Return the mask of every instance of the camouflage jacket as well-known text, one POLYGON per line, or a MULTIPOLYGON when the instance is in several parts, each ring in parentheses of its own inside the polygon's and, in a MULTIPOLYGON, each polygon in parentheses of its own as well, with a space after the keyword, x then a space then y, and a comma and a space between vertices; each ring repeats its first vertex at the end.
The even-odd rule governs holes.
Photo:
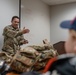
POLYGON ((8 53, 9 54, 15 54, 17 49, 18 51, 20 49, 20 45, 22 45, 22 42, 25 40, 21 31, 19 28, 16 29, 11 26, 13 25, 8 25, 10 26, 6 26, 3 31, 4 41, 2 50, 8 53))
POLYGON ((3 57, 1 52, 0 56, 0 60, 1 59, 6 61, 6 63, 9 63, 12 68, 13 69, 18 72, 22 72, 33 71, 42 71, 40 70, 44 69, 45 66, 49 60, 50 59, 58 55, 57 51, 53 48, 53 46, 48 43, 46 43, 42 45, 34 45, 28 46, 23 49, 19 51, 17 51, 17 53, 12 57, 8 56, 7 54, 5 55, 4 53, 3 57))
POLYGON ((43 70, 46 64, 49 60, 50 59, 56 56, 58 56, 58 55, 57 51, 53 48, 53 46, 46 44, 42 45, 44 46, 38 46, 40 45, 36 46, 38 45, 34 45, 26 47, 22 50, 18 52, 17 53, 14 57, 11 65, 12 68, 17 71, 20 72, 34 71, 38 71, 38 72, 42 70, 42 68, 43 70))
POLYGON ((0 60, 5 60, 6 63, 10 65, 12 69, 18 72, 23 72, 34 71, 38 71, 39 73, 39 71, 44 69, 45 66, 49 60, 50 59, 58 55, 57 51, 53 49, 52 48, 48 50, 46 47, 46 49, 42 49, 44 48, 40 46, 36 46, 34 44, 35 49, 37 47, 38 50, 38 47, 40 51, 36 50, 32 47, 26 47, 22 50, 17 52, 13 57, 8 55, 5 51, 5 53, 0 53, 0 60))

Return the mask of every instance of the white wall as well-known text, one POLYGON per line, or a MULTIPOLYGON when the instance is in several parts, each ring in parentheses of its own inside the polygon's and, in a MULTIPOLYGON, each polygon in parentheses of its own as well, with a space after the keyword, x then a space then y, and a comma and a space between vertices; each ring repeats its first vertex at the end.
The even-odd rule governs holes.
POLYGON ((60 41, 65 41, 67 39, 68 35, 68 30, 60 28, 60 23, 64 20, 69 20, 73 19, 76 15, 76 3, 70 3, 72 4, 67 4, 61 5, 51 6, 50 9, 51 21, 50 19, 51 25, 51 29, 50 27, 51 32, 50 33, 50 37, 52 44, 53 44, 60 41))
POLYGON ((17 15, 18 17, 19 13, 19 0, 0 0, 0 51, 2 48, 3 42, 3 38, 2 34, 3 32, 3 28, 8 25, 11 24, 11 20, 12 16, 17 15))
POLYGON ((30 29, 30 33, 29 34, 25 34, 25 38, 29 40, 29 44, 27 45, 37 44, 41 44, 43 39, 47 38, 50 42, 50 12, 49 14, 50 10, 49 12, 49 6, 45 4, 39 0, 22 0, 21 4, 22 2, 22 6, 21 17, 22 15, 21 20, 21 28, 25 27, 30 29))

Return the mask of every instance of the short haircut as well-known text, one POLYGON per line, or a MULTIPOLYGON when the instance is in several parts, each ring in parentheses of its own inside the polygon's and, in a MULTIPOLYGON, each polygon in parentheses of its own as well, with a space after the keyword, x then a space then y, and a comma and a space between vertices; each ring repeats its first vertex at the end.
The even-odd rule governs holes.
POLYGON ((12 21, 15 19, 13 18, 18 18, 19 20, 19 17, 17 16, 13 16, 11 20, 12 21))

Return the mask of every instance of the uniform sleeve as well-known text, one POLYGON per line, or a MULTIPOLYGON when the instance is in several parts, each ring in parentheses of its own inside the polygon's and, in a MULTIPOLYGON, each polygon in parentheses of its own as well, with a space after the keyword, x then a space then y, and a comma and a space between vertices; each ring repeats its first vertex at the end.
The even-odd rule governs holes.
POLYGON ((19 36, 16 38, 19 44, 19 45, 23 45, 23 43, 25 40, 23 35, 22 35, 20 36, 19 36))
POLYGON ((23 34, 22 33, 21 31, 15 31, 10 28, 6 27, 5 27, 3 31, 3 35, 8 36, 6 37, 12 38, 16 37, 23 34))

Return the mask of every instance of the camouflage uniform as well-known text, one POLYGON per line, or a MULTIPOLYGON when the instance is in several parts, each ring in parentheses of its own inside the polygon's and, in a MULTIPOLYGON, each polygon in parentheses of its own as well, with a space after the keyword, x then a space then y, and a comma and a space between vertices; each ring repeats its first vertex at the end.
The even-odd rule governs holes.
POLYGON ((16 29, 11 26, 13 25, 8 25, 10 26, 6 26, 3 31, 4 41, 2 50, 5 52, 7 52, 9 54, 14 55, 16 52, 16 50, 20 50, 20 45, 22 45, 22 42, 25 40, 21 31, 19 28, 16 29))
MULTIPOLYGON (((53 48, 53 46, 48 43, 44 43, 44 44, 39 46, 38 44, 38 46, 36 45, 28 46, 26 47, 22 50, 17 51, 17 53, 12 57, 13 56, 10 57, 9 55, 9 58, 7 52, 6 54, 4 53, 3 57, 1 52, 0 56, 1 54, 1 57, 0 59, 2 59, 6 61, 6 63, 9 63, 12 68, 13 69, 17 71, 17 72, 21 72, 34 71, 39 71, 43 69, 44 69, 45 66, 49 59, 54 57, 58 55, 57 51, 53 48)), ((10 34, 11 37, 12 36, 15 38, 17 39, 15 40, 14 40, 12 45, 15 44, 17 48, 19 47, 17 47, 20 42, 19 43, 15 41, 17 40, 20 40, 20 37, 17 38, 16 36, 18 35, 18 34, 13 35, 12 35, 11 34, 18 33, 14 31, 12 31, 14 32, 10 34)), ((6 46, 6 45, 8 38, 7 39, 5 42, 6 42, 4 45, 5 45, 7 49, 11 50, 6 46)), ((14 49, 11 45, 12 49, 12 53, 14 49)), ((9 31, 6 27, 5 29, 7 33, 7 29, 9 31)), ((10 39, 12 39, 14 38, 10 37, 10 39)), ((8 44, 9 46, 10 44, 11 43, 8 44)), ((19 33, 19 35, 21 34, 19 33)), ((22 42, 22 39, 21 40, 22 42)), ((9 54, 9 51, 8 52, 9 54)))
POLYGON ((34 71, 39 71, 43 69, 44 69, 44 68, 46 64, 49 60, 49 59, 54 57, 58 55, 57 51, 53 48, 54 47, 48 44, 44 44, 43 46, 39 46, 35 45, 26 47, 22 50, 17 53, 14 57, 11 65, 12 68, 17 71, 20 72, 34 71))

